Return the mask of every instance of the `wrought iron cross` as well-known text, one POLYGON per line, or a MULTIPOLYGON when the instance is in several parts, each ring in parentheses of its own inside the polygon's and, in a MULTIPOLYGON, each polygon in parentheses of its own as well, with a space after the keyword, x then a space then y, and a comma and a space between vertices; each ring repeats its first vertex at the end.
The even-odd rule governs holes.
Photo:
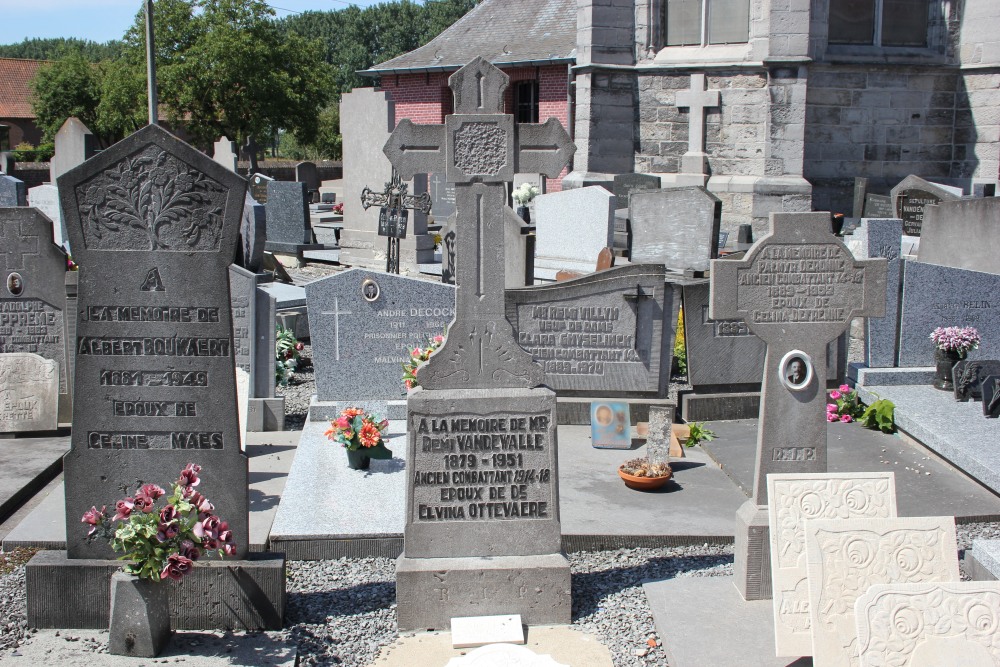
POLYGON ((444 125, 417 125, 408 120, 401 121, 385 145, 385 154, 404 179, 419 173, 445 173, 448 181, 456 185, 457 286, 456 319, 443 346, 421 371, 421 385, 427 389, 533 387, 542 383, 543 371, 517 343, 504 313, 504 218, 507 196, 505 184, 518 172, 542 173, 556 178, 576 149, 560 123, 552 117, 544 124, 515 124, 513 116, 503 113, 504 93, 510 78, 483 58, 477 58, 450 76, 449 83, 455 97, 455 114, 447 117, 444 125))
POLYGON ((360 197, 364 211, 373 206, 381 207, 379 222, 379 235, 388 236, 387 259, 387 272, 399 274, 399 240, 406 237, 406 209, 421 210, 425 215, 430 212, 432 204, 430 194, 426 192, 418 196, 407 194, 408 185, 402 181, 398 171, 393 166, 391 180, 385 183, 385 191, 378 193, 365 186, 360 197))

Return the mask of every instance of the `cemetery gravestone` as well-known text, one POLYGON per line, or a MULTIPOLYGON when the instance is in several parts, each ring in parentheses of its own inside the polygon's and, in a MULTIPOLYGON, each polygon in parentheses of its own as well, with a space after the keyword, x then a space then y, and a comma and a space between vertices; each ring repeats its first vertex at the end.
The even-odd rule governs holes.
POLYGON ((614 176, 613 191, 616 200, 615 209, 627 209, 630 205, 630 197, 631 193, 639 191, 658 190, 662 187, 660 177, 647 174, 634 174, 620 174, 614 176))
POLYGON ((58 424, 59 375, 57 362, 29 353, 1 353, 0 358, 0 433, 19 433, 56 430, 58 424))
POLYGON ((0 174, 0 208, 5 207, 22 207, 27 206, 25 185, 24 182, 11 176, 0 174))
POLYGON ((996 641, 997 620, 1000 616, 1000 581, 956 581, 944 583, 899 583, 873 585, 859 597, 855 606, 855 619, 858 636, 857 648, 861 667, 893 664, 902 667, 919 667, 923 665, 952 665, 964 667, 993 667, 1000 663, 1000 648, 996 641))
POLYGON ((64 310, 66 302, 66 254, 52 243, 52 224, 47 218, 31 207, 0 210, 0 317, 0 354, 15 353, 33 353, 57 363, 58 397, 65 416, 69 413, 72 393, 68 384, 66 328, 64 310))
POLYGON ((874 368, 887 368, 896 366, 899 344, 899 334, 898 329, 902 273, 901 244, 902 220, 890 218, 888 219, 862 219, 857 235, 864 240, 867 258, 885 258, 887 267, 886 280, 886 298, 885 315, 881 317, 869 317, 865 319, 866 337, 865 353, 867 366, 874 368))
POLYGON ((248 192, 245 200, 240 229, 241 257, 242 267, 257 274, 263 271, 263 261, 267 236, 266 231, 266 213, 264 205, 256 203, 248 192))
POLYGON ((55 185, 59 177, 71 169, 81 164, 97 154, 98 145, 96 138, 83 122, 74 117, 70 117, 64 123, 54 137, 54 154, 50 161, 50 182, 55 185))
POLYGON ((649 405, 648 435, 646 443, 647 458, 651 464, 669 464, 671 439, 675 409, 674 405, 661 406, 649 405))
POLYGON ((267 199, 268 183, 275 180, 263 174, 254 174, 250 179, 249 193, 256 202, 263 205, 267 203, 267 199))
POLYGON ((541 195, 535 198, 536 252, 535 268, 556 270, 563 269, 585 272, 592 271, 599 252, 613 244, 614 226, 614 196, 599 185, 541 195))
POLYGON ((646 192, 637 192, 630 196, 630 215, 632 235, 631 262, 662 262, 670 271, 708 271, 710 261, 718 256, 718 242, 721 217, 721 201, 702 187, 692 187, 646 192))
POLYGON ((16 162, 10 152, 2 151, 0 154, 0 173, 8 174, 12 174, 16 167, 16 162))
POLYGON ((864 177, 854 177, 854 192, 852 212, 852 218, 863 218, 863 211, 867 193, 869 179, 864 177))
POLYGON ((267 185, 267 200, 266 204, 268 231, 267 249, 271 250, 279 246, 311 244, 311 232, 309 224, 308 199, 305 183, 270 181, 267 185))
POLYGON ((518 171, 558 175, 575 148, 556 119, 540 125, 515 124, 512 116, 503 114, 503 92, 509 81, 505 73, 478 57, 448 79, 455 96, 455 115, 447 116, 445 126, 417 125, 402 120, 386 144, 385 153, 404 178, 420 173, 444 172, 456 184, 458 263, 457 315, 444 344, 420 370, 421 386, 408 395, 408 481, 404 550, 397 564, 397 621, 401 630, 447 627, 452 616, 520 614, 527 625, 568 622, 570 615, 569 567, 561 548, 557 480, 555 393, 541 385, 545 374, 518 345, 504 314, 503 218, 507 199, 506 182, 518 171))
MULTIPOLYGON (((239 559, 249 550, 247 460, 240 450, 233 357, 233 338, 227 273, 234 254, 246 186, 243 180, 157 126, 148 126, 63 176, 58 183, 72 245, 81 261, 78 298, 79 312, 72 447, 64 461, 67 517, 70 527, 89 507, 107 505, 140 480, 160 481, 194 461, 203 467, 199 490, 211 498, 232 529, 239 559), (149 206, 149 215, 141 218, 130 213, 149 206)), ((85 531, 68 530, 67 543, 70 559, 114 557, 107 543, 86 540, 85 531)))
POLYGON ((893 473, 770 474, 767 480, 769 495, 769 526, 776 656, 793 657, 811 655, 812 649, 804 530, 807 519, 891 518, 897 516, 896 497, 893 473))
POLYGON ((559 392, 574 391, 581 395, 608 396, 664 396, 668 386, 673 347, 672 324, 678 314, 673 291, 665 286, 663 266, 655 264, 632 264, 553 284, 506 290, 506 313, 519 343, 545 371, 547 385, 559 392))
POLYGON ((921 231, 925 210, 928 205, 934 205, 944 201, 955 200, 961 198, 961 191, 925 180, 917 176, 912 175, 907 177, 891 190, 890 196, 895 212, 893 217, 903 219, 903 232, 909 236, 921 236, 921 231))
POLYGON ((973 360, 965 359, 955 364, 953 368, 953 374, 954 394, 957 401, 964 402, 982 400, 985 396, 983 388, 986 378, 992 375, 1000 375, 1000 360, 973 360))
POLYGON ((259 364, 260 358, 255 354, 256 344, 256 299, 258 275, 232 264, 229 268, 229 282, 233 329, 233 349, 234 363, 237 369, 241 369, 247 374, 248 388, 255 386, 255 376, 259 368, 265 372, 267 367, 260 368, 259 364))
POLYGON ((447 219, 455 213, 455 191, 454 184, 448 183, 445 174, 441 173, 429 174, 429 191, 432 202, 432 207, 431 212, 436 223, 441 224, 446 224, 447 219))
POLYGON ((62 217, 62 213, 59 203, 58 188, 51 184, 44 184, 27 190, 27 204, 37 209, 52 221, 53 237, 53 242, 57 245, 64 248, 68 246, 68 241, 62 217))
POLYGON ((771 215, 771 232, 755 244, 744 260, 720 260, 712 261, 710 318, 717 320, 740 319, 768 345, 765 360, 752 499, 738 512, 735 553, 736 584, 745 599, 767 599, 770 595, 770 572, 764 555, 767 551, 767 473, 826 472, 826 364, 822 363, 828 344, 844 332, 854 317, 884 315, 885 259, 855 261, 843 243, 831 234, 829 213, 775 213, 771 215))
POLYGON ((954 326, 973 326, 979 331, 982 341, 978 349, 970 353, 976 359, 1000 359, 1000 283, 1000 275, 940 266, 917 261, 906 261, 903 277, 903 291, 900 308, 899 367, 926 367, 934 365, 934 346, 929 337, 934 328, 954 326))
POLYGON ((813 663, 815 667, 856 667, 859 663, 855 611, 855 601, 873 585, 894 583, 956 582, 960 581, 954 517, 912 517, 904 518, 814 519, 805 522, 804 530, 809 594, 809 608, 813 640, 813 663))
POLYGON ((928 206, 925 210, 918 256, 919 262, 1000 275, 1000 198, 991 197, 987 198, 955 200, 928 206))
POLYGON ((236 143, 223 136, 214 145, 213 160, 232 172, 236 173, 238 169, 238 153, 236 143))
POLYGON ((336 401, 401 399, 406 393, 402 381, 401 365, 409 360, 411 348, 427 347, 433 335, 442 335, 455 314, 455 288, 438 283, 357 269, 348 270, 307 284, 306 289, 317 396, 320 402, 336 401))
POLYGON ((306 161, 298 163, 295 168, 295 180, 305 184, 308 193, 318 192, 320 185, 320 180, 318 170, 315 163, 306 161))
POLYGON ((895 211, 892 202, 892 197, 885 195, 867 194, 865 200, 863 214, 859 217, 868 218, 895 218, 895 211))

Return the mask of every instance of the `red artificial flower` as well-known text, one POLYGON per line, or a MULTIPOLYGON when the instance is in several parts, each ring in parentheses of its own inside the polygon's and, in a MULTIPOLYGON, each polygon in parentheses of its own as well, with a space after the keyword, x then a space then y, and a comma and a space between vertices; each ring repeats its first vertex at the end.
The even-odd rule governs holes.
POLYGON ((362 446, 367 447, 375 447, 381 440, 381 434, 377 426, 370 422, 366 421, 362 426, 359 435, 359 439, 362 446))
POLYGON ((134 506, 134 502, 132 497, 127 497, 116 502, 116 513, 113 519, 114 521, 128 519, 134 506))
POLYGON ((181 472, 180 477, 177 483, 183 487, 193 487, 200 484, 200 479, 198 475, 201 471, 201 466, 190 462, 181 472))
POLYGON ((169 578, 175 581, 180 581, 185 575, 190 573, 194 565, 191 559, 179 554, 172 554, 168 556, 167 562, 161 573, 161 580, 169 578))

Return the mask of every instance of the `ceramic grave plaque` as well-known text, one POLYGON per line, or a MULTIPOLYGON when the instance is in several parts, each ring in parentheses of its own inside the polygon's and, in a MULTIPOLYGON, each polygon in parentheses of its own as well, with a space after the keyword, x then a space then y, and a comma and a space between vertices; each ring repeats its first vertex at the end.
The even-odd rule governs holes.
POLYGON ((750 330, 767 344, 758 431, 753 497, 738 515, 735 557, 736 584, 746 599, 766 599, 770 594, 770 568, 765 566, 766 535, 767 473, 825 472, 827 467, 826 366, 823 362, 827 345, 845 331, 854 317, 884 315, 886 268, 884 259, 856 261, 841 241, 830 233, 829 213, 772 213, 770 233, 755 243, 744 260, 716 260, 712 262, 710 318, 717 320, 742 319, 750 330))
POLYGON ((718 256, 722 202, 703 187, 690 187, 635 193, 630 197, 629 212, 632 234, 631 261, 636 263, 649 262, 663 263, 670 270, 707 271, 710 261, 718 256))
POLYGON ((809 519, 890 518, 897 515, 894 474, 888 473, 864 473, 770 474, 767 479, 769 494, 769 526, 776 655, 792 657, 811 655, 812 642, 805 549, 804 522, 809 519))
POLYGON ((609 391, 661 396, 667 389, 673 346, 671 322, 677 320, 673 289, 664 288, 664 266, 656 264, 632 264, 553 284, 506 290, 506 316, 513 326, 519 343, 545 370, 548 385, 557 391, 572 390, 605 397, 609 391))
POLYGON ((958 581, 945 583, 898 583, 872 586, 858 598, 855 607, 860 667, 879 667, 891 665, 901 667, 994 667, 1000 663, 1000 582, 958 581))
POLYGON ((52 242, 53 227, 50 220, 33 208, 13 208, 0 211, 0 354, 13 353, 32 353, 54 361, 58 364, 58 394, 67 406, 71 393, 68 386, 67 350, 64 308, 66 303, 66 254, 52 242))
POLYGON ((592 402, 590 419, 592 446, 596 448, 621 449, 630 449, 632 444, 630 411, 628 402, 592 402))
POLYGON ((254 174, 250 179, 249 193, 257 203, 264 205, 267 203, 267 191, 268 183, 275 180, 263 174, 254 174))
MULTIPOLYGON (((191 461, 203 466, 200 490, 213 501, 232 528, 239 558, 248 552, 247 461, 240 450, 228 268, 234 256, 245 195, 246 181, 157 126, 148 126, 59 178, 59 189, 74 254, 80 259, 72 448, 64 459, 67 523, 72 527, 89 507, 111 504, 140 479, 167 485, 191 461)), ((87 542, 85 531, 67 530, 69 558, 110 558, 114 553, 101 541, 87 542)))
POLYGON ((57 362, 32 353, 0 353, 0 433, 19 433, 56 430, 58 424, 59 375, 57 362))
POLYGON ((931 182, 917 176, 912 175, 907 177, 891 190, 890 196, 895 212, 894 217, 903 219, 903 233, 909 236, 920 236, 926 207, 930 205, 936 205, 943 201, 955 200, 961 198, 961 190, 931 182))
POLYGON ((306 288, 317 395, 320 401, 342 401, 356 399, 399 399, 405 395, 401 365, 409 360, 411 348, 427 347, 434 336, 443 335, 455 315, 455 288, 448 285, 359 269, 349 270, 309 283, 306 288))
POLYGON ((959 574, 954 517, 912 517, 880 519, 806 519, 804 528, 809 594, 809 608, 813 640, 813 663, 815 667, 855 667, 859 665, 857 631, 855 625, 855 601, 873 585, 899 583, 958 582, 959 574))
POLYGON ((397 623, 402 630, 447 627, 452 617, 519 613, 528 625, 568 622, 570 616, 569 563, 561 552, 558 487, 555 394, 544 386, 544 372, 518 344, 504 310, 505 261, 503 253, 507 184, 516 172, 539 173, 556 178, 576 148, 555 118, 542 125, 518 124, 502 110, 508 76, 480 57, 450 76, 456 114, 447 116, 444 125, 417 125, 403 119, 392 133, 383 151, 405 180, 417 173, 444 173, 456 186, 456 237, 458 249, 456 315, 445 342, 420 370, 420 386, 407 396, 407 495, 404 550, 397 563, 397 623))

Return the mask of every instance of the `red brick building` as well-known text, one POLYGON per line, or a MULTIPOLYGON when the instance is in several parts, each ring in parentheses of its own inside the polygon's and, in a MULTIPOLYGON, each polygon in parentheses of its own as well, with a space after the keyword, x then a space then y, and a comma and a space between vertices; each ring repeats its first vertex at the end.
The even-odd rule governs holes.
POLYGON ((48 61, 0 58, 0 150, 10 150, 24 141, 36 147, 41 140, 41 131, 35 123, 35 115, 32 109, 33 94, 30 85, 39 68, 48 61))
MULTIPOLYGON (((515 115, 518 122, 539 124, 554 116, 573 136, 571 68, 575 62, 577 30, 575 0, 484 0, 467 14, 423 47, 375 66, 361 74, 377 78, 380 88, 390 93, 395 104, 395 121, 406 118, 421 124, 440 124, 453 110, 453 101, 447 77, 478 55, 486 58, 510 76, 510 85, 506 92, 506 112, 515 115)), ((561 190, 561 178, 546 180, 546 191, 551 192, 561 190)))

